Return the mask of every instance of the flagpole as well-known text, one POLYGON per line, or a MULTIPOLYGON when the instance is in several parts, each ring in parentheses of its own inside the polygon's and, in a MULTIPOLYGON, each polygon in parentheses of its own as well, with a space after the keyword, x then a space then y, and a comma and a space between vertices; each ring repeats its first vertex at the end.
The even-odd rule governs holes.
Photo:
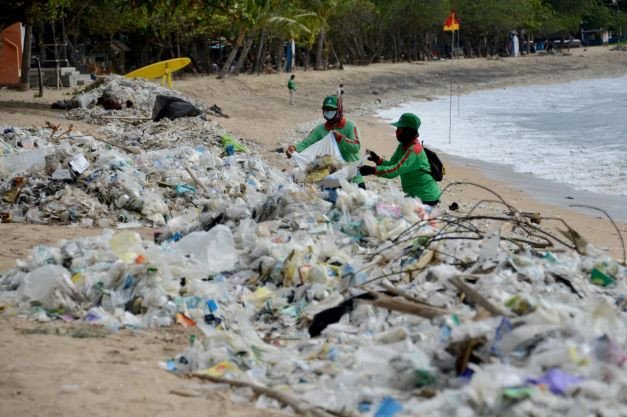
MULTIPOLYGON (((451 144, 452 138, 452 108, 453 102, 452 104, 453 94, 453 78, 451 73, 450 82, 450 86, 449 109, 449 139, 448 143, 451 144)), ((453 64, 454 58, 454 44, 455 30, 451 30, 452 35, 451 44, 451 58, 452 62, 451 69, 453 64)))
MULTIPOLYGON (((458 107, 458 119, 460 116, 460 86, 459 79, 457 79, 457 89, 458 107)), ((458 50, 460 47, 460 29, 458 29, 457 40, 458 50)))
POLYGON ((453 87, 453 80, 451 76, 450 83, 450 97, 449 116, 449 142, 447 143, 451 144, 452 121, 452 107, 453 87))
MULTIPOLYGON (((451 31, 451 59, 454 60, 455 58, 455 31, 459 29, 459 24, 455 17, 455 11, 453 8, 451 12, 444 25, 444 31, 451 31)), ((450 87, 449 98, 449 145, 452 141, 452 117, 453 95, 453 86, 454 82, 453 75, 453 63, 451 63, 450 87)), ((459 82, 457 79, 458 87, 457 86, 458 94, 458 117, 460 112, 459 95, 459 82)), ((458 44, 459 42, 459 34, 458 36, 458 44)))

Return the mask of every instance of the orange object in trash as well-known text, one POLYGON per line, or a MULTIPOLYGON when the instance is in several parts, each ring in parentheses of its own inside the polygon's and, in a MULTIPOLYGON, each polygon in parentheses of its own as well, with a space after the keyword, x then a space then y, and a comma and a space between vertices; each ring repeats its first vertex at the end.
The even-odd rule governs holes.
POLYGON ((181 325, 185 328, 193 327, 196 326, 196 322, 190 318, 181 313, 177 313, 175 317, 176 323, 181 325))

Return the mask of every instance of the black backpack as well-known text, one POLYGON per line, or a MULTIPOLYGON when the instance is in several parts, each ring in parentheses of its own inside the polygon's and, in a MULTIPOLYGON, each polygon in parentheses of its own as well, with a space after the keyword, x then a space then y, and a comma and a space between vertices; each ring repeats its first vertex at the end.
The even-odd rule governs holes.
POLYGON ((423 146, 425 152, 429 162, 430 168, 429 174, 433 177, 435 181, 440 182, 443 178, 445 174, 445 168, 438 156, 435 152, 423 146))

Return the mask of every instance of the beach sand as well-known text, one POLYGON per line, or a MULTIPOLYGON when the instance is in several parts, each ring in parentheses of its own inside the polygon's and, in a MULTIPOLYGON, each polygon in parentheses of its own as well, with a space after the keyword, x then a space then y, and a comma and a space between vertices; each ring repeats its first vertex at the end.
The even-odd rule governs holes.
MULTIPOLYGON (((572 49, 570 56, 533 56, 514 59, 474 59, 421 63, 382 64, 325 72, 296 72, 297 91, 295 106, 288 105, 287 74, 230 77, 222 80, 206 77, 190 77, 174 81, 174 88, 188 96, 211 105, 216 104, 231 117, 214 119, 240 137, 258 140, 267 150, 266 157, 280 165, 288 166, 283 156, 273 150, 301 139, 307 133, 304 127, 321 120, 320 105, 324 96, 333 93, 339 83, 344 83, 346 115, 358 123, 363 147, 389 157, 396 145, 393 129, 375 116, 376 111, 404 101, 421 100, 448 94, 452 78, 458 81, 462 94, 477 90, 518 85, 563 82, 576 79, 618 76, 627 73, 627 53, 599 48, 572 49)), ((61 323, 36 324, 17 319, 1 319, 0 327, 0 415, 34 416, 39 415, 121 415, 150 416, 180 414, 217 413, 230 416, 260 415, 253 405, 241 406, 232 404, 223 393, 199 391, 196 382, 175 377, 160 369, 156 363, 181 351, 188 341, 191 331, 171 328, 136 332, 125 331, 84 338, 71 337, 76 325, 61 323)), ((445 185, 453 181, 477 183, 497 193, 519 210, 563 219, 599 248, 607 249, 617 258, 622 257, 622 249, 616 232, 609 222, 595 213, 586 215, 566 207, 578 201, 562 199, 560 186, 553 191, 558 196, 551 205, 539 200, 523 178, 507 175, 507 168, 488 170, 480 163, 442 155, 447 168, 445 185)), ((27 92, 0 90, 0 126, 43 127, 46 121, 70 125, 61 112, 50 109, 50 104, 71 94, 69 90, 46 90, 44 98, 34 98, 34 90, 27 92)), ((10 268, 36 244, 49 244, 64 238, 97 234, 101 230, 36 225, 0 224, 0 271, 10 268)), ((470 186, 454 186, 443 197, 443 208, 455 200, 467 209, 482 199, 495 197, 486 191, 470 186)), ((71 122, 82 133, 96 133, 97 126, 71 122)), ((627 225, 618 223, 620 231, 627 235, 627 225)), ((602 197, 597 203, 602 209, 604 202, 602 197)), ((505 211, 504 207, 484 209, 505 211)))

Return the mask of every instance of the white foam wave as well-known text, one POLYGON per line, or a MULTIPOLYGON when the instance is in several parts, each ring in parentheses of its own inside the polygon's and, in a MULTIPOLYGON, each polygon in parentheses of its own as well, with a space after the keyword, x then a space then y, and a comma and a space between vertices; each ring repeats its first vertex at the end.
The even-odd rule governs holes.
POLYGON ((577 189, 627 196, 627 77, 577 81, 569 83, 526 87, 517 87, 477 92, 458 98, 453 96, 451 137, 449 142, 449 97, 440 97, 432 101, 407 103, 379 113, 379 117, 392 121, 405 112, 414 112, 422 118, 421 137, 429 146, 454 155, 508 165, 518 172, 528 172, 542 178, 570 185, 577 189))

